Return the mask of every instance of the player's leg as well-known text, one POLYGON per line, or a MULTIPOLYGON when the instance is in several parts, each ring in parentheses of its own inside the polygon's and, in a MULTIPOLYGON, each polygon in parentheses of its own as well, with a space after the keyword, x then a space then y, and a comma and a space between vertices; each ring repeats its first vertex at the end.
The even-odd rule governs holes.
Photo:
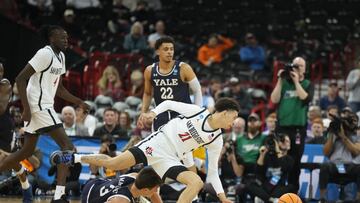
POLYGON ((137 158, 139 152, 135 151, 131 148, 120 154, 115 157, 111 157, 107 155, 103 154, 91 154, 85 155, 73 153, 66 151, 56 151, 51 155, 50 159, 51 163, 56 164, 64 164, 85 163, 90 164, 96 166, 103 167, 114 170, 121 170, 126 169, 139 163, 147 163, 146 158, 145 160, 137 158))
MULTIPOLYGON (((60 164, 58 165, 57 166, 57 183, 54 196, 54 200, 61 200, 63 195, 65 194, 66 177, 68 176, 69 170, 67 165, 65 164, 60 164)), ((67 135, 66 136, 65 130, 61 127, 59 127, 54 129, 49 132, 50 135, 59 146, 62 150, 74 150, 74 147, 71 141, 67 135)))
POLYGON ((19 162, 31 156, 32 156, 33 153, 35 149, 38 138, 38 135, 33 134, 25 133, 24 138, 24 143, 23 147, 19 150, 13 153, 12 153, 3 160, 0 164, 0 172, 7 170, 14 169, 20 169, 19 164, 19 162))
MULTIPOLYGON (((185 184, 186 186, 185 190, 181 193, 177 202, 180 203, 187 203, 192 202, 194 198, 198 195, 199 191, 202 189, 204 184, 200 177, 195 173, 191 171, 188 170, 185 166, 181 165, 171 166, 164 174, 163 177, 164 180, 167 177, 171 178, 178 181, 179 182, 185 184)), ((162 171, 161 166, 157 165, 152 166, 156 172, 162 174, 162 171)), ((166 166, 166 165, 165 161, 162 165, 166 166)))

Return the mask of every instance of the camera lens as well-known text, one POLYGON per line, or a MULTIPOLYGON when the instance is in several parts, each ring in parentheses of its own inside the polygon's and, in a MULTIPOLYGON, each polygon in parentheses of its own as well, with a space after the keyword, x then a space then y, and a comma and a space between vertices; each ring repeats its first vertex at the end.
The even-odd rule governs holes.
POLYGON ((110 143, 108 147, 110 151, 116 151, 117 149, 117 145, 114 143, 111 144, 110 143))

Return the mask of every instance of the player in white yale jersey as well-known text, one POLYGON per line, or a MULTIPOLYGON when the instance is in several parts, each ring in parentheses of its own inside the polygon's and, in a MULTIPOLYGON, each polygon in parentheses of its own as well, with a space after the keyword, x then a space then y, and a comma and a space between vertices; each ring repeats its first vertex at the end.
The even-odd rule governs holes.
POLYGON ((147 122, 153 120, 155 116, 168 110, 176 111, 182 115, 171 120, 157 131, 153 133, 133 147, 121 154, 113 158, 103 154, 89 155, 82 155, 66 152, 59 151, 55 152, 51 155, 51 162, 54 164, 64 163, 68 164, 77 163, 86 163, 104 167, 115 170, 120 170, 128 168, 139 163, 143 163, 146 165, 151 165, 163 180, 167 177, 174 179, 186 185, 186 189, 181 194, 178 201, 180 203, 190 203, 203 186, 203 182, 195 172, 187 170, 187 166, 193 165, 193 162, 187 158, 193 150, 203 146, 207 148, 209 160, 208 168, 207 181, 211 183, 217 193, 219 200, 223 203, 228 203, 233 202, 226 198, 218 173, 218 161, 223 144, 222 129, 228 129, 232 126, 232 122, 238 117, 239 107, 238 103, 234 100, 229 98, 220 98, 215 105, 215 111, 212 115, 206 108, 202 108, 196 105, 172 101, 164 101, 149 113, 143 116, 143 122, 147 122))
MULTIPOLYGON (((20 161, 31 156, 35 148, 39 135, 45 133, 50 135, 60 147, 63 150, 73 150, 74 146, 66 134, 62 124, 53 108, 55 94, 65 100, 88 109, 90 107, 80 99, 74 96, 67 91, 62 84, 61 75, 65 73, 65 57, 63 52, 67 48, 68 42, 67 40, 68 36, 65 30, 58 26, 45 26, 40 30, 49 44, 38 51, 19 74, 16 78, 16 82, 21 100, 24 110, 22 116, 23 121, 25 121, 25 138, 23 147, 18 151, 10 155, 0 163, 0 171, 2 171, 16 167, 20 161)), ((68 166, 60 163, 58 170, 57 184, 53 202, 67 202, 65 195, 65 183, 68 172, 68 166)), ((16 173, 21 173, 25 170, 23 168, 16 173)))

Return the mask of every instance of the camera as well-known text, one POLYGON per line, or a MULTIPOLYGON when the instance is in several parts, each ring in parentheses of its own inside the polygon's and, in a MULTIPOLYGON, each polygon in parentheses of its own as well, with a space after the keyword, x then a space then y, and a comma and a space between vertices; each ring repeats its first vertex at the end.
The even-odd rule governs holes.
POLYGON ((293 72, 293 68, 297 69, 300 67, 296 64, 290 63, 286 63, 288 64, 285 64, 283 70, 284 70, 280 75, 280 77, 284 79, 292 81, 291 80, 291 78, 290 74, 292 70, 293 72))
POLYGON ((115 152, 117 149, 117 145, 114 143, 112 143, 108 145, 108 148, 110 152, 115 152))
MULTIPOLYGON (((328 128, 328 131, 333 134, 338 135, 341 129, 341 126, 343 126, 345 132, 351 132, 355 132, 357 128, 357 115, 353 113, 350 113, 348 116, 344 117, 338 117, 330 114, 330 115, 333 119, 330 124, 328 128)), ((345 135, 349 135, 346 133, 345 133, 345 135)))
POLYGON ((228 145, 225 145, 226 149, 226 154, 230 154, 234 152, 233 151, 234 141, 232 140, 228 142, 227 141, 228 145))
POLYGON ((271 133, 273 134, 269 134, 269 135, 265 140, 264 144, 268 151, 267 153, 270 155, 276 155, 277 153, 276 146, 276 142, 281 141, 279 142, 284 142, 285 140, 285 134, 279 134, 271 133))

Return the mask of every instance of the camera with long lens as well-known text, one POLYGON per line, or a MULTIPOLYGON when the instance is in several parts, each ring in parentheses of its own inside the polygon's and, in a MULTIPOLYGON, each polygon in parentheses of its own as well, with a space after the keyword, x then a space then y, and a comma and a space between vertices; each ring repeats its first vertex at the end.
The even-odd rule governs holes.
MULTIPOLYGON (((336 136, 340 133, 341 129, 341 125, 342 126, 345 132, 355 132, 357 128, 357 115, 353 113, 350 113, 348 116, 342 117, 335 116, 331 114, 330 115, 333 119, 330 124, 328 128, 328 132, 331 133, 335 134, 336 136)), ((349 133, 345 133, 346 137, 348 134, 349 133)))
POLYGON ((117 145, 114 143, 110 143, 108 146, 109 151, 111 152, 115 152, 117 149, 117 145))
POLYGON ((267 153, 270 155, 276 155, 277 153, 276 146, 276 142, 281 141, 279 142, 284 142, 285 140, 285 134, 271 133, 273 134, 269 134, 269 136, 265 139, 265 143, 264 144, 268 151, 267 153))
POLYGON ((280 75, 281 78, 291 81, 291 74, 290 76, 291 70, 292 72, 294 68, 297 69, 300 67, 296 64, 291 63, 287 63, 286 65, 285 63, 283 70, 284 70, 280 75))

